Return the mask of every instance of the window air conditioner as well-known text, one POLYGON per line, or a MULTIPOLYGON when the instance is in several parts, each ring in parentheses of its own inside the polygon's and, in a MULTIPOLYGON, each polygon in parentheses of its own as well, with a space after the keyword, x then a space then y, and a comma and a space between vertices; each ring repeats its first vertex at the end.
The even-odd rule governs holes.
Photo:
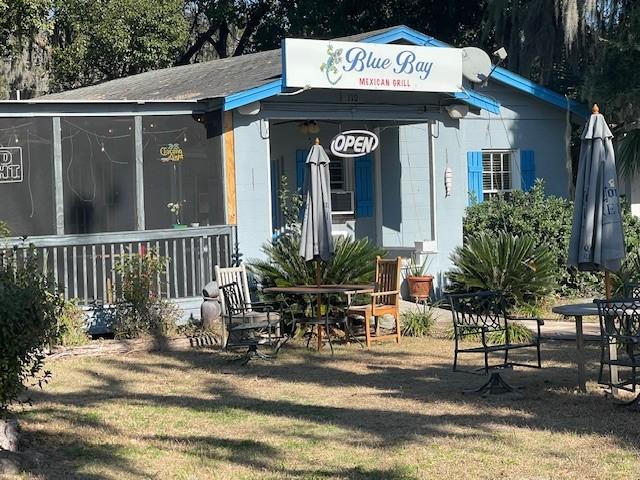
POLYGON ((354 214, 354 192, 350 191, 345 191, 335 192, 335 191, 331 193, 331 200, 332 214, 337 215, 354 214))

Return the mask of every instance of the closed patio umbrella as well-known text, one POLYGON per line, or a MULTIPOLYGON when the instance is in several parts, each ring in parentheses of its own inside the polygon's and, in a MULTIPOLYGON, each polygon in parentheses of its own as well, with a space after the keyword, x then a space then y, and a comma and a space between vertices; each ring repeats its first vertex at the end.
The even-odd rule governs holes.
POLYGON ((618 272, 625 254, 624 238, 618 192, 614 150, 611 140, 613 136, 604 118, 599 112, 598 106, 594 105, 593 112, 583 130, 581 143, 574 210, 573 225, 568 254, 568 264, 582 271, 605 270, 605 277, 607 296, 610 297, 610 285, 607 272, 618 272))
POLYGON ((317 138, 307 157, 304 186, 305 206, 299 254, 307 261, 316 260, 328 261, 333 252, 333 243, 331 229, 331 199, 329 165, 330 161, 324 150, 319 144, 319 140, 317 138))
MULTIPOLYGON (((299 254, 307 261, 315 260, 316 283, 319 288, 321 282, 319 261, 329 261, 333 251, 331 212, 331 195, 330 184, 329 159, 321 145, 318 138, 307 156, 304 185, 305 209, 301 233, 301 238, 299 254)), ((318 350, 322 348, 321 314, 321 304, 320 295, 316 294, 317 306, 317 326, 318 350)))

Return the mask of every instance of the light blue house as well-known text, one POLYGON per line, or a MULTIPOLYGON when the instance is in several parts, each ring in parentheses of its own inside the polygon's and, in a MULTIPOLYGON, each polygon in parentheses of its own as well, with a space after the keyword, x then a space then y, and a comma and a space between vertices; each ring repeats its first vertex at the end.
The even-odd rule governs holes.
MULTIPOLYGON (((442 286, 452 250, 462 242, 462 219, 471 198, 482 199, 509 190, 530 188, 536 178, 544 178, 548 193, 567 196, 570 184, 567 139, 571 121, 582 122, 587 112, 581 105, 497 66, 483 86, 461 80, 459 51, 404 25, 336 40, 328 43, 352 42, 361 58, 349 51, 316 57, 311 49, 297 60, 287 51, 276 50, 160 70, 35 99, 0 103, 0 200, 2 215, 17 236, 25 236, 47 255, 43 267, 53 271, 68 295, 90 304, 94 300, 109 302, 119 281, 112 269, 124 252, 154 248, 172 260, 162 278, 162 293, 181 303, 187 312, 197 306, 201 286, 213 277, 213 266, 233 263, 237 249, 244 259, 262 256, 261 247, 282 224, 277 194, 281 177, 287 175, 291 189, 302 186, 306 152, 317 137, 330 154, 334 234, 368 238, 395 255, 433 253, 431 272, 442 286), (343 156, 329 147, 340 133, 362 130, 377 137, 376 147, 343 156), (355 84, 345 85, 348 69, 361 70, 355 84), (391 60, 385 63, 387 51, 398 63, 390 76, 382 71, 394 68, 391 60), (449 85, 441 71, 459 79, 449 85), (420 55, 426 52, 438 61, 422 61, 420 55), (310 74, 297 67, 309 64, 310 74)), ((19 237, 10 241, 14 246, 25 243, 19 237)))

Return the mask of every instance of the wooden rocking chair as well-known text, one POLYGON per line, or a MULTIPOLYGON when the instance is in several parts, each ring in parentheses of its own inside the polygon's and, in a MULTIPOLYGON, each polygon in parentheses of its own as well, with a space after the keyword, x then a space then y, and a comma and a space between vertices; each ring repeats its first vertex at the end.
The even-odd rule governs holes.
POLYGON ((372 340, 378 341, 395 339, 396 343, 400 342, 401 333, 399 308, 400 302, 400 287, 402 258, 390 259, 383 259, 378 256, 376 260, 376 281, 374 291, 369 293, 371 300, 369 304, 357 306, 350 306, 347 311, 347 316, 356 316, 364 318, 364 324, 366 343, 367 348, 370 348, 372 340), (380 335, 380 318, 387 313, 395 318, 395 332, 391 334, 380 335), (375 334, 372 334, 371 325, 372 318, 376 318, 375 329, 375 334))

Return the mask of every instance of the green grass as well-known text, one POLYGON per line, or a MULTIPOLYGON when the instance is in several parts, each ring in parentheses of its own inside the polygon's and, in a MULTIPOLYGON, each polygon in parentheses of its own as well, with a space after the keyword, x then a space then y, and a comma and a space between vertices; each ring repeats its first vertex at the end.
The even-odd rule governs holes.
POLYGON ((285 480, 289 479, 402 480, 441 478, 635 478, 640 470, 640 416, 616 407, 595 384, 598 350, 594 344, 588 345, 588 394, 574 394, 576 372, 572 342, 548 342, 543 345, 543 369, 505 372, 506 381, 525 387, 520 397, 506 395, 483 398, 460 394, 463 389, 479 385, 485 378, 451 372, 451 341, 428 338, 405 338, 401 344, 385 343, 366 351, 355 345, 336 347, 336 354, 310 352, 296 343, 287 345, 274 363, 252 362, 246 368, 227 361, 227 356, 216 351, 172 352, 61 360, 49 364, 54 379, 41 391, 34 391, 34 405, 18 411, 24 434, 25 478, 56 479, 90 478, 103 479, 153 478, 285 480))

